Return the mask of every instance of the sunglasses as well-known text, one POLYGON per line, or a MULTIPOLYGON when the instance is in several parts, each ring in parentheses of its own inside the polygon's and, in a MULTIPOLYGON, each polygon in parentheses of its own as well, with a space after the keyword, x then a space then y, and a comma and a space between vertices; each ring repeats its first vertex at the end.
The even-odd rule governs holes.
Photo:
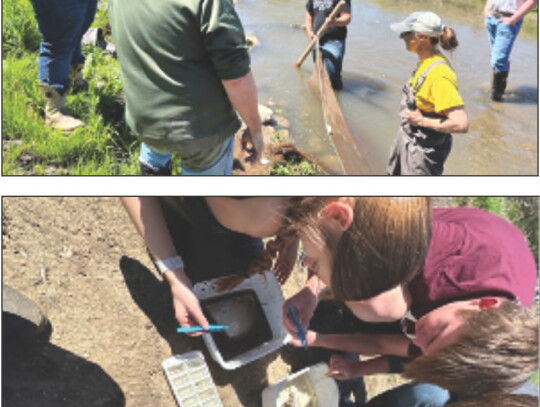
POLYGON ((408 36, 409 36, 409 37, 415 33, 415 31, 408 31, 400 33, 400 38, 403 39, 408 36))
POLYGON ((410 310, 407 310, 407 311, 400 321, 400 325, 403 333, 407 338, 411 340, 415 338, 416 334, 415 333, 415 327, 417 322, 417 318, 412 314, 410 310))

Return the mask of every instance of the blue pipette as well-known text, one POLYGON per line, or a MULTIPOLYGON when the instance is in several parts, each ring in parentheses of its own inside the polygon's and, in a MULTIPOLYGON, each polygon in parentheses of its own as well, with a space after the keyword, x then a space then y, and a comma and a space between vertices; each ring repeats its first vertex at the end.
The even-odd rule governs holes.
POLYGON ((296 327, 298 332, 297 332, 301 342, 305 350, 306 349, 307 351, 308 346, 306 338, 304 329, 297 316, 292 306, 290 304, 288 307, 288 313, 296 327))
POLYGON ((208 329, 204 329, 203 327, 199 325, 195 326, 183 327, 178 327, 177 329, 177 333, 191 333, 200 332, 207 333, 218 332, 226 330, 229 328, 227 325, 211 325, 213 324, 209 325, 208 329))

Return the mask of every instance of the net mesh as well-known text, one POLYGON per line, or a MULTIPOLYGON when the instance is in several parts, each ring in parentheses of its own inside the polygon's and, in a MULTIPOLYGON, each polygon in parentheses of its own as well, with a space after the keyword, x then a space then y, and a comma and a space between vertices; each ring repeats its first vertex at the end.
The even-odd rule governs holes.
POLYGON ((311 76, 308 81, 308 85, 312 90, 321 100, 324 120, 327 132, 338 157, 339 156, 342 173, 348 175, 368 175, 370 172, 365 160, 358 148, 346 123, 335 94, 332 88, 331 83, 323 62, 320 49, 317 43, 316 48, 315 66, 311 76))

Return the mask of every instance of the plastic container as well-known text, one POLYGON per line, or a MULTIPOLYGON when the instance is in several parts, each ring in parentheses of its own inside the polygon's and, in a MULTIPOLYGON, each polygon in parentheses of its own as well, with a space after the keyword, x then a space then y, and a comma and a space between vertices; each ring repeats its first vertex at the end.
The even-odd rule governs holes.
MULTIPOLYGON (((217 285, 218 278, 195 284, 193 291, 201 302, 218 297, 224 297, 231 298, 231 294, 249 291, 253 292, 268 323, 271 333, 270 339, 258 346, 225 360, 211 333, 202 336, 212 358, 225 369, 230 370, 236 369, 244 365, 260 358, 278 349, 291 339, 285 330, 282 323, 282 308, 284 300, 281 288, 273 273, 267 271, 264 275, 258 274, 247 279, 230 291, 223 293, 218 292, 217 285)), ((231 307, 224 307, 223 312, 231 308, 229 316, 225 315, 229 321, 225 323, 229 325, 229 334, 241 333, 243 327, 238 325, 245 318, 244 311, 240 309, 235 310, 231 307)))
POLYGON ((195 351, 170 357, 163 361, 162 365, 165 375, 177 402, 180 407, 223 407, 203 355, 201 351, 195 351))
POLYGON ((339 391, 336 382, 332 379, 324 376, 328 369, 327 363, 320 363, 319 364, 308 367, 294 374, 290 375, 276 383, 264 389, 262 393, 262 407, 338 407, 339 403, 339 391))

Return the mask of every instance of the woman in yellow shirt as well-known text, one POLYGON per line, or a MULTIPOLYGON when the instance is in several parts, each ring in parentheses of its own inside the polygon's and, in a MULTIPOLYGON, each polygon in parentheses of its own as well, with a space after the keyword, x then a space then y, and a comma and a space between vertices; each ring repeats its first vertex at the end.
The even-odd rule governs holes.
POLYGON ((440 18, 432 12, 414 12, 402 22, 390 25, 392 30, 400 34, 400 38, 404 40, 407 50, 417 54, 420 61, 413 75, 404 87, 400 112, 401 124, 392 146, 387 171, 388 175, 442 175, 444 163, 450 151, 452 143, 452 133, 464 133, 468 131, 469 124, 462 99, 457 90, 458 85, 456 76, 445 56, 441 54, 438 45, 447 50, 454 50, 458 44, 454 31, 442 24, 440 18))

